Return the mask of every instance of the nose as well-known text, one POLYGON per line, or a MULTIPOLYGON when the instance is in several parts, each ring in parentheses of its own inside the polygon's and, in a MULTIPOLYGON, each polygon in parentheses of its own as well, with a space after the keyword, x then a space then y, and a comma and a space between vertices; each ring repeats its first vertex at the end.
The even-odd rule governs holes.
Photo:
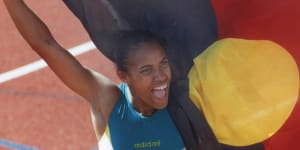
POLYGON ((164 81, 166 79, 166 75, 164 71, 160 69, 158 69, 154 74, 154 80, 157 81, 164 81))

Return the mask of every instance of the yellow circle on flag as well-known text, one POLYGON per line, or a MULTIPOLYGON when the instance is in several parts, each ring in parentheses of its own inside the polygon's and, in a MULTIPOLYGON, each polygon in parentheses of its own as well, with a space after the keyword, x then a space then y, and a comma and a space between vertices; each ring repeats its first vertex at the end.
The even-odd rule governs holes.
POLYGON ((284 48, 273 42, 265 40, 249 40, 229 38, 215 42, 202 53, 194 59, 194 65, 189 72, 190 92, 190 96, 195 105, 202 110, 209 124, 213 130, 219 142, 230 145, 237 146, 245 146, 261 142, 274 134, 286 121, 293 109, 297 101, 299 92, 299 75, 297 65, 293 58, 284 48))

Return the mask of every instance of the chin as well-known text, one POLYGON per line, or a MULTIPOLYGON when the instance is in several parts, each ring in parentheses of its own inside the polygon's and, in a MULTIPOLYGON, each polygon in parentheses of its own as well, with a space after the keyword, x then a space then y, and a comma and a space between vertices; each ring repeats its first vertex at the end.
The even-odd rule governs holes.
MULTIPOLYGON (((163 103, 157 104, 155 108, 158 109, 162 109, 166 108, 168 104, 168 100, 164 100, 167 102, 163 103)), ((160 101, 161 101, 161 100, 160 99, 160 101)))

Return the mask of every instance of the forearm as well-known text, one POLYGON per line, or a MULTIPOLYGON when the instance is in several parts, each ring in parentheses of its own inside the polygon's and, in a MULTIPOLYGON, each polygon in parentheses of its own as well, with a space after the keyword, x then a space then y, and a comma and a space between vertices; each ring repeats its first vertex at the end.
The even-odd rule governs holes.
POLYGON ((29 9, 23 0, 4 0, 4 2, 10 15, 14 22, 17 28, 23 37, 28 43, 36 52, 40 54, 43 47, 52 44, 56 43, 56 42, 52 36, 46 25, 41 21, 39 17, 34 14, 31 9, 29 9))
MULTIPOLYGON (((116 86, 107 78, 102 75, 93 72, 85 68, 69 53, 55 41, 47 27, 38 16, 35 15, 26 5, 23 0, 3 0, 17 28, 24 38, 35 51, 46 61, 49 66, 63 82, 75 92, 83 97, 87 100, 93 105, 99 106, 97 105, 103 105, 98 103, 99 95, 102 97, 107 93, 111 93, 111 95, 116 95, 116 86)), ((116 97, 112 100, 115 100, 119 97, 116 97)), ((108 102, 112 101, 110 98, 108 102)))
POLYGON ((16 26, 21 34, 31 47, 35 51, 46 61, 49 66, 64 83, 77 93, 83 96, 88 95, 88 89, 87 84, 91 77, 89 73, 81 66, 79 62, 55 41, 47 27, 39 17, 33 13, 31 9, 27 7, 23 0, 2 0, 4 1, 8 11, 16 26))

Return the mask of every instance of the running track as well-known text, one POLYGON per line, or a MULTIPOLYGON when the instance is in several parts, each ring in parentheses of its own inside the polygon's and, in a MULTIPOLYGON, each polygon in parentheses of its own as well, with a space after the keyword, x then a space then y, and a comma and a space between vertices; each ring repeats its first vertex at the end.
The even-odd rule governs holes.
MULTIPOLYGON (((0 2, 0 50, 1 48, 0 60, 0 150, 8 150, 12 149, 19 150, 95 150, 97 143, 90 120, 89 104, 83 100, 60 82, 51 70, 41 62, 39 56, 35 54, 21 37, 15 28, 6 10, 2 1, 0 2), (19 69, 24 66, 28 66, 23 70, 19 69)), ((79 22, 66 7, 61 0, 41 1, 31 0, 27 0, 29 4, 39 15, 46 23, 59 43, 69 50, 82 44, 87 43, 89 47, 85 46, 77 48, 83 54, 76 54, 79 61, 83 64, 117 81, 114 71, 113 65, 89 43, 90 39, 79 22)))

